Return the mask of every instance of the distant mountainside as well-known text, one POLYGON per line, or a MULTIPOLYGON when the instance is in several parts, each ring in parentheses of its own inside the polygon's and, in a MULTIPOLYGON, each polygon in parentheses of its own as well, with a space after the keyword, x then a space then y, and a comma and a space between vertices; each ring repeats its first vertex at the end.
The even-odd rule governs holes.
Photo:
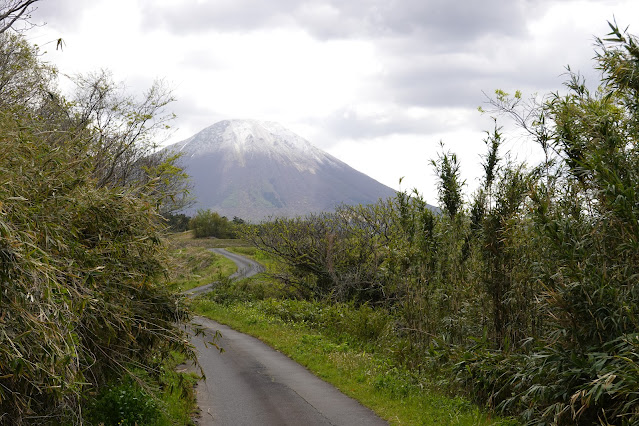
POLYGON ((395 195, 395 190, 378 182, 311 144, 296 134, 276 123, 251 120, 227 120, 216 123, 185 140, 165 148, 185 153, 180 161, 192 179, 196 204, 186 213, 193 213, 198 209, 211 209, 230 218, 235 216, 252 221, 258 221, 273 216, 285 216, 290 217, 331 210, 338 204, 367 204, 395 195))

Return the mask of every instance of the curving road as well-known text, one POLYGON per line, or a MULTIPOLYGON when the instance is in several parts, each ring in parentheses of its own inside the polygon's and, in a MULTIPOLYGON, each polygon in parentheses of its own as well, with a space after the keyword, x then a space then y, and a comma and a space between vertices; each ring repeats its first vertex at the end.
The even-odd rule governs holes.
MULTIPOLYGON (((218 248, 213 248, 209 250, 218 254, 226 257, 234 262, 237 266, 237 271, 229 277, 232 279, 247 278, 265 271, 264 266, 253 260, 237 254, 232 253, 224 249, 218 248)), ((183 294, 190 297, 194 297, 210 290, 218 283, 214 282, 185 291, 183 294)))
MULTIPOLYGON (((207 380, 200 381, 196 390, 200 416, 196 421, 199 426, 220 425, 246 426, 265 425, 302 425, 306 426, 323 425, 365 425, 370 426, 387 424, 370 410, 318 378, 300 365, 256 339, 213 321, 202 317, 196 317, 193 322, 204 329, 204 335, 191 336, 191 341, 198 351, 198 360, 207 380), (225 349, 222 353, 209 343, 218 330, 223 335, 215 342, 225 349)), ((256 262, 220 249, 213 249, 216 253, 226 256, 238 264, 238 271, 233 277, 247 277, 263 271, 263 267, 256 262)), ((205 289, 192 292, 190 297, 210 289, 210 284, 205 289)))

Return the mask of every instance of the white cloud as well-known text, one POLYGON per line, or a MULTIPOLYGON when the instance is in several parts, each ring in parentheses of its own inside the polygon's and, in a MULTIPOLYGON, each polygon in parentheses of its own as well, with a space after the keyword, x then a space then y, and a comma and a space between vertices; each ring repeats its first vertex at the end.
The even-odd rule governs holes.
MULTIPOLYGON (((453 2, 442 0, 309 0, 219 0, 107 0, 81 1, 43 1, 33 18, 49 24, 31 31, 28 38, 49 51, 44 58, 57 64, 62 71, 71 74, 107 68, 137 93, 161 77, 175 87, 177 128, 173 141, 185 138, 223 118, 251 118, 278 121, 357 168, 388 185, 397 187, 398 178, 406 175, 405 185, 432 192, 432 173, 426 164, 435 155, 440 138, 460 155, 470 183, 478 169, 478 155, 483 150, 482 131, 493 125, 474 111, 484 100, 482 91, 490 93, 496 88, 544 93, 561 88, 565 64, 595 80, 598 74, 592 70, 593 36, 607 33, 606 20, 615 16, 623 27, 639 14, 639 3, 634 1, 498 0, 453 2), (55 41, 61 36, 65 41, 64 51, 55 51, 55 41)), ((519 142, 513 141, 511 150, 524 153, 519 142)))

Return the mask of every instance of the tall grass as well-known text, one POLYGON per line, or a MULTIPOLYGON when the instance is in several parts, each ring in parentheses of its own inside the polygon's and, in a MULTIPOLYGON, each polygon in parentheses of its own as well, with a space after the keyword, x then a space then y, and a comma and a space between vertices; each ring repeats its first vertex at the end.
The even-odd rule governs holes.
MULTIPOLYGON (((117 114, 123 112, 94 103, 89 111, 57 95, 54 82, 55 70, 39 63, 37 49, 28 45, 20 35, 1 34, 0 39, 0 78, 2 87, 14 87, 0 97, 0 424, 83 424, 83 396, 99 389, 111 380, 133 374, 137 368, 150 372, 157 369, 172 349, 193 357, 193 352, 176 324, 190 317, 177 298, 157 283, 166 271, 166 249, 162 242, 164 228, 158 209, 167 193, 159 189, 160 183, 170 181, 153 174, 158 170, 134 163, 141 142, 148 140, 154 106, 149 98, 144 114, 133 116, 119 127, 114 125, 97 132, 93 113, 117 114), (125 124, 138 131, 124 135, 120 132, 125 124), (107 179, 114 174, 123 177, 117 182, 107 179), (116 145, 125 151, 118 152, 107 149, 116 145)), ((133 109, 137 104, 128 98, 120 106, 133 109)))

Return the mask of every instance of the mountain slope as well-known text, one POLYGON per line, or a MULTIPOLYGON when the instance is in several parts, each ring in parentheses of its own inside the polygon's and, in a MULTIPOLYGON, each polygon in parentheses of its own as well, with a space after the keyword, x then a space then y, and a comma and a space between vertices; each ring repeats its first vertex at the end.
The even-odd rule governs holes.
POLYGON ((332 209, 339 204, 366 204, 395 195, 394 190, 357 171, 329 154, 315 147, 299 136, 276 123, 247 120, 225 120, 212 125, 184 141, 171 145, 165 148, 182 152, 181 162, 192 179, 197 202, 188 212, 192 213, 199 208, 211 209, 230 218, 236 216, 253 221, 261 220, 271 216, 295 216, 332 209))

